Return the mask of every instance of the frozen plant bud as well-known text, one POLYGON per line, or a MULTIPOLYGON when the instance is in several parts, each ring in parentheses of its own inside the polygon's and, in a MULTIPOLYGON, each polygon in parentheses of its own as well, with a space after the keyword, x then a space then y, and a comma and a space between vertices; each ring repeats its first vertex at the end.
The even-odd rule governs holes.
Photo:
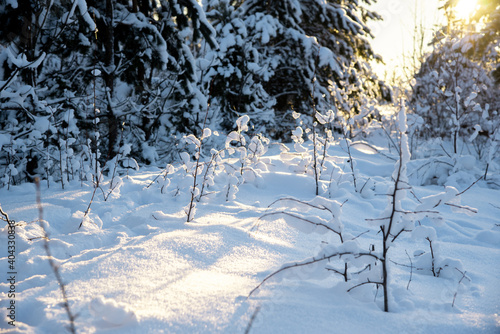
POLYGON ((203 134, 202 139, 204 139, 210 137, 212 133, 210 129, 209 128, 205 128, 203 131, 203 134))

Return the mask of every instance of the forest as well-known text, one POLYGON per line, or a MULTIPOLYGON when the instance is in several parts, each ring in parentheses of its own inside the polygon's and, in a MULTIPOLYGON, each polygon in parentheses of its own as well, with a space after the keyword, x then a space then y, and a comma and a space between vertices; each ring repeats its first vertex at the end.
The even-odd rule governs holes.
POLYGON ((64 185, 71 180, 89 180, 87 173, 115 161, 126 169, 130 164, 149 165, 170 163, 179 159, 179 153, 185 149, 181 139, 188 134, 200 136, 204 128, 227 133, 234 130, 236 118, 248 114, 251 131, 281 142, 291 142, 291 132, 297 125, 293 112, 302 113, 305 124, 317 123, 316 114, 328 115, 327 127, 336 135, 346 133, 347 138, 357 138, 371 122, 381 121, 380 109, 385 104, 397 104, 403 96, 414 119, 411 137, 427 140, 431 138, 450 139, 453 143, 452 153, 466 152, 488 162, 488 150, 497 141, 498 75, 498 15, 495 1, 484 1, 473 20, 481 23, 481 30, 465 33, 464 22, 453 22, 452 1, 443 4, 448 8, 449 24, 435 33, 431 54, 426 54, 407 85, 384 82, 371 70, 370 61, 383 61, 370 47, 371 34, 366 22, 382 18, 367 7, 369 2, 329 1, 205 1, 202 6, 195 1, 109 1, 105 3, 76 2, 3 1, 0 13, 2 22, 0 68, 1 83, 0 156, 3 188, 31 181, 35 175, 64 185))
POLYGON ((340 331, 386 333, 414 332, 437 333, 475 332, 494 333, 499 330, 500 215, 500 4, 495 0, 477 0, 467 19, 457 15, 461 0, 439 0, 445 24, 434 27, 430 44, 425 43, 416 26, 410 60, 403 72, 380 77, 373 64, 384 65, 384 59, 373 50, 371 24, 384 19, 372 6, 385 0, 0 0, 0 264, 1 328, 13 333, 320 333, 340 331))

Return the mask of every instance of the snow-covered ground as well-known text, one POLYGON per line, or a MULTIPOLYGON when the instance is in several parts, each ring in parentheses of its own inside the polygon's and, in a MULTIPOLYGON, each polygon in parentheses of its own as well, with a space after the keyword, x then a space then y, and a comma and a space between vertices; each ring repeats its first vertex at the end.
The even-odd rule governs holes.
MULTIPOLYGON (((477 214, 471 216, 453 211, 451 206, 440 207, 443 223, 436 225, 426 219, 422 224, 435 227, 440 257, 460 260, 468 279, 460 281, 429 275, 411 265, 416 250, 429 250, 426 242, 411 237, 410 233, 401 236, 390 249, 390 313, 383 312, 380 295, 372 284, 346 291, 350 287, 334 274, 325 279, 315 279, 308 268, 290 270, 289 275, 270 278, 248 298, 249 293, 267 276, 284 265, 315 256, 324 244, 324 235, 303 233, 287 224, 284 214, 258 218, 269 212, 301 212, 300 204, 286 203, 268 206, 278 199, 288 197, 308 202, 316 197, 314 177, 290 170, 290 164, 282 159, 277 146, 272 146, 262 161, 266 166, 257 181, 241 184, 234 200, 227 201, 222 193, 197 204, 195 219, 187 224, 184 209, 189 202, 189 194, 179 188, 181 195, 173 196, 180 168, 170 176, 170 184, 162 193, 159 184, 152 182, 162 170, 145 168, 120 177, 121 182, 104 202, 102 191, 98 191, 82 227, 78 229, 94 189, 89 184, 71 183, 62 191, 59 184, 41 185, 43 216, 50 239, 49 245, 64 281, 71 311, 77 315, 75 325, 78 333, 246 333, 305 333, 500 333, 500 191, 480 181, 461 196, 461 203, 477 210, 477 214)), ((46 257, 42 230, 37 221, 39 216, 34 183, 0 189, 0 205, 16 223, 15 246, 15 297, 9 297, 8 250, 8 229, 3 221, 0 233, 0 260, 2 276, 0 287, 0 332, 25 333, 66 333, 69 322, 62 303, 61 291, 46 257), (7 307, 15 301, 15 328, 8 324, 7 307)), ((364 191, 355 193, 351 175, 346 174, 330 183, 322 195, 342 204, 341 219, 345 233, 352 236, 363 247, 381 250, 380 234, 367 219, 379 218, 387 203, 386 191, 396 161, 375 152, 364 145, 356 145, 352 148, 359 188, 366 183, 364 191)), ((445 187, 437 185, 416 186, 406 202, 442 192, 445 187)), ((336 145, 330 148, 329 159, 344 171, 349 171, 346 152, 336 145)), ((458 191, 464 190, 468 185, 457 183, 458 191)), ((409 165, 409 174, 417 164, 413 161, 409 165)))

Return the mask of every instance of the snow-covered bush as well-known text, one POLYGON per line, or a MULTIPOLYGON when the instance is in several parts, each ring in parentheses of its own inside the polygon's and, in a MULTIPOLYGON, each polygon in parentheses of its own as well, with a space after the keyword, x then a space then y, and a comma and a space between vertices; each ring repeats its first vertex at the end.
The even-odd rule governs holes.
POLYGON ((438 208, 441 204, 469 213, 475 213, 474 209, 459 204, 461 194, 454 188, 450 187, 444 192, 421 199, 418 205, 408 208, 410 202, 407 198, 407 194, 411 189, 407 174, 407 168, 410 158, 407 130, 406 109, 402 100, 397 122, 399 138, 399 159, 396 163, 386 190, 388 201, 387 205, 378 218, 368 219, 369 225, 373 227, 372 232, 380 236, 381 245, 360 245, 354 236, 348 233, 339 218, 343 204, 317 196, 313 201, 302 201, 292 198, 282 198, 272 203, 269 207, 274 207, 276 203, 287 204, 286 209, 278 209, 260 216, 259 220, 280 215, 288 225, 304 233, 330 234, 339 240, 327 236, 319 245, 320 251, 314 256, 303 261, 286 264, 266 277, 250 294, 254 293, 262 284, 272 278, 280 279, 287 277, 285 273, 297 273, 301 279, 324 279, 333 274, 342 276, 348 292, 366 286, 372 286, 377 290, 382 289, 382 309, 387 312, 393 310, 391 292, 393 285, 389 268, 391 264, 396 241, 408 232, 412 232, 412 238, 426 241, 431 252, 421 251, 414 252, 415 266, 423 273, 431 273, 437 277, 443 277, 454 280, 460 284, 465 279, 469 280, 460 261, 442 258, 438 251, 437 235, 434 228, 420 224, 423 219, 440 220, 438 208), (328 212, 331 217, 323 218, 321 212, 328 212), (337 261, 345 265, 339 266, 337 261), (309 269, 300 270, 305 267, 309 269))
POLYGON ((224 148, 219 150, 211 148, 209 154, 205 155, 202 143, 212 136, 212 130, 204 128, 201 139, 192 134, 184 137, 185 144, 193 147, 192 152, 195 160, 191 160, 191 154, 185 151, 180 153, 182 174, 176 188, 175 195, 182 193, 185 189, 189 189, 190 199, 189 205, 185 209, 189 221, 193 220, 196 204, 204 198, 220 193, 224 196, 226 201, 233 200, 238 190, 238 186, 243 183, 250 183, 259 186, 262 172, 268 170, 266 165, 261 158, 267 151, 268 139, 260 134, 255 135, 248 139, 247 133, 250 119, 248 115, 244 115, 236 120, 237 130, 230 132, 225 139, 224 148), (236 159, 231 157, 236 155, 236 159))
POLYGON ((52 179, 64 185, 79 176, 84 181, 89 171, 98 176, 97 170, 121 154, 122 138, 130 145, 130 159, 120 161, 125 169, 136 163, 153 163, 160 158, 171 159, 176 135, 183 135, 198 124, 191 114, 199 115, 207 104, 196 86, 195 61, 188 44, 197 43, 202 35, 208 44, 215 48, 214 32, 201 7, 195 0, 187 1, 167 1, 136 3, 81 1, 38 3, 32 6, 20 6, 14 1, 0 4, 0 17, 4 28, 0 33, 0 128, 1 140, 0 163, 5 172, 7 184, 16 184, 36 173, 48 181, 52 179), (19 173, 4 169, 12 164, 19 173))
POLYGON ((372 73, 367 60, 377 58, 366 39, 371 34, 365 22, 381 18, 362 3, 339 4, 310 1, 284 0, 279 2, 254 0, 239 2, 224 0, 210 0, 205 2, 207 14, 218 33, 219 50, 207 52, 199 73, 205 73, 201 90, 214 96, 214 109, 219 108, 220 118, 227 130, 237 117, 245 113, 249 115, 256 132, 262 132, 271 137, 289 140, 289 132, 294 124, 291 112, 298 111, 311 120, 315 117, 310 111, 314 104, 318 110, 328 110, 331 96, 340 97, 335 91, 349 81, 352 86, 348 99, 356 100, 360 95, 378 96, 380 83, 372 73), (360 11, 368 14, 360 16, 360 11))
POLYGON ((414 113, 422 117, 423 123, 419 130, 419 135, 427 139, 438 137, 452 141, 452 149, 450 154, 474 154, 482 159, 488 149, 486 145, 489 138, 499 126, 498 111, 500 104, 498 97, 498 90, 491 76, 491 70, 487 62, 477 61, 469 56, 470 51, 478 44, 479 34, 471 34, 461 37, 460 32, 452 30, 449 35, 435 42, 434 49, 427 57, 415 78, 411 101, 411 105, 414 113))
POLYGON ((266 166, 260 162, 260 157, 266 153, 269 140, 261 135, 253 136, 247 146, 247 137, 246 132, 249 130, 248 123, 250 119, 248 115, 244 115, 236 120, 237 130, 229 133, 225 142, 225 148, 230 156, 237 154, 239 155, 235 168, 244 181, 251 182, 259 178, 259 169, 267 170, 266 166))
POLYGON ((185 210, 187 217, 187 222, 193 221, 196 210, 196 206, 195 199, 201 196, 201 188, 210 180, 204 179, 201 186, 198 178, 204 167, 208 169, 207 165, 202 163, 202 141, 207 138, 209 138, 212 134, 211 130, 207 128, 203 128, 202 137, 198 138, 192 134, 185 137, 185 141, 189 144, 194 145, 195 151, 194 155, 195 161, 191 162, 188 153, 184 152, 181 153, 181 158, 186 168, 186 172, 192 180, 192 184, 189 188, 190 196, 191 198, 189 203, 185 210))
MULTIPOLYGON (((464 183, 472 183, 482 175, 486 178, 491 166, 496 174, 498 163, 490 152, 497 152, 496 137, 500 123, 498 115, 500 108, 499 91, 496 79, 498 63, 498 33, 496 28, 499 8, 496 4, 488 2, 479 2, 471 14, 467 25, 461 20, 454 19, 454 1, 446 1, 444 5, 449 24, 437 31, 432 42, 433 50, 427 55, 413 81, 410 105, 414 114, 415 126, 410 130, 410 134, 415 141, 412 146, 414 157, 421 159, 413 174, 418 176, 414 180, 423 184, 436 183, 457 186, 464 183)), ((496 181, 490 180, 489 184, 494 185, 496 181)))
POLYGON ((316 195, 331 193, 335 190, 335 185, 341 182, 345 176, 352 178, 355 191, 359 191, 357 184, 355 172, 355 162, 351 154, 351 149, 352 141, 344 135, 339 141, 335 139, 333 130, 334 124, 338 121, 333 110, 329 110, 324 113, 316 112, 312 126, 313 127, 309 127, 303 122, 301 113, 293 112, 293 116, 299 124, 292 132, 291 138, 295 152, 291 151, 289 147, 285 146, 281 146, 281 158, 289 167, 291 171, 298 173, 302 173, 313 176, 315 180, 315 188, 316 195), (341 146, 348 156, 345 160, 346 168, 341 169, 332 159, 328 154, 328 150, 333 144, 341 146), (307 143, 304 138, 308 139, 307 143))
POLYGON ((249 293, 250 296, 267 281, 272 278, 279 280, 290 277, 300 277, 300 279, 310 279, 321 280, 326 278, 337 277, 348 286, 347 291, 369 284, 381 285, 380 254, 373 252, 373 249, 363 249, 354 236, 345 230, 341 220, 342 204, 334 200, 330 200, 322 197, 316 197, 310 201, 302 201, 292 198, 281 198, 269 205, 269 208, 276 207, 273 211, 263 215, 258 219, 262 220, 272 216, 281 216, 289 226, 307 234, 318 234, 324 236, 317 252, 313 257, 301 261, 286 264, 266 277, 260 284, 249 293), (279 210, 278 203, 287 208, 279 210))

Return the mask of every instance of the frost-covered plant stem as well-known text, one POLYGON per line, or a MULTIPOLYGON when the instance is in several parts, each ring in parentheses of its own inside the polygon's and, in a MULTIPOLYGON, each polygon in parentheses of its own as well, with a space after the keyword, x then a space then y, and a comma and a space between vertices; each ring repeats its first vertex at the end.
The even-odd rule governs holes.
POLYGON ((210 169, 212 168, 215 170, 217 162, 217 159, 223 150, 220 150, 216 152, 212 152, 211 158, 209 162, 206 164, 205 171, 203 175, 203 179, 201 188, 200 193, 197 199, 197 202, 200 202, 202 197, 205 195, 205 188, 208 182, 210 169))
POLYGON ((111 178, 109 186, 109 192, 107 196, 105 198, 105 202, 108 196, 109 198, 109 196, 116 186, 117 185, 113 186, 113 183, 115 178, 118 165, 119 158, 121 154, 119 151, 115 158, 115 164, 114 164, 111 178))
POLYGON ((0 220, 3 220, 7 222, 7 224, 11 225, 14 224, 14 221, 10 220, 10 219, 7 213, 2 209, 1 204, 0 207, 0 215, 4 217, 0 217, 0 220))
POLYGON ((315 191, 316 197, 319 193, 319 173, 318 159, 317 144, 316 125, 314 121, 312 130, 313 134, 313 163, 315 182, 315 191))
POLYGON ((192 213, 195 205, 194 202, 196 195, 197 181, 198 171, 200 163, 201 151, 202 150, 201 139, 200 142, 198 149, 198 155, 197 153, 195 168, 193 176, 193 183, 191 191, 191 195, 190 204, 189 204, 187 213, 187 218, 186 222, 190 222, 193 218, 194 220, 194 216, 192 213))
MULTIPOLYGON (((90 212, 91 206, 93 202, 95 195, 97 191, 98 188, 99 190, 99 187, 94 185, 94 187, 91 198, 88 205, 81 222, 78 228, 79 230, 83 225, 83 223, 85 218, 90 212)), ((98 178, 100 177, 99 175, 98 178)))
POLYGON ((41 200, 40 182, 38 176, 35 180, 36 188, 36 197, 39 214, 39 223, 44 235, 43 237, 44 243, 43 247, 44 247, 50 266, 55 276, 59 286, 63 299, 62 305, 66 312, 68 318, 70 322, 68 329, 71 333, 75 334, 76 332, 75 322, 76 316, 72 312, 70 308, 66 292, 66 288, 61 275, 52 255, 49 244, 49 237, 47 232, 45 228, 43 217, 43 209, 41 200))
POLYGON ((205 129, 206 122, 208 117, 208 113, 209 109, 207 104, 207 108, 202 128, 202 134, 200 138, 197 142, 197 150, 195 168, 193 174, 193 184, 191 190, 191 196, 189 205, 186 213, 187 215, 186 222, 191 222, 194 218, 194 209, 195 205, 194 201, 197 196, 198 195, 196 191, 198 186, 197 181, 200 165, 200 161, 202 153, 202 143, 204 138, 210 136, 211 132, 207 129, 205 129), (204 133, 207 132, 207 135, 204 133))
POLYGON ((350 141, 347 137, 344 121, 342 124, 342 130, 344 141, 346 146, 346 150, 348 154, 349 159, 349 163, 352 175, 354 188, 356 192, 358 191, 354 165, 354 163, 351 152, 350 147, 350 141))
MULTIPOLYGON (((459 136, 460 126, 461 128, 459 110, 460 110, 460 106, 459 102, 460 100, 458 91, 456 91, 455 92, 454 100, 455 104, 455 107, 453 111, 454 117, 453 121, 455 126, 454 132, 453 141, 454 154, 457 154, 458 150, 457 144, 459 136)), ((457 80, 457 74, 455 70, 454 80, 455 88, 455 90, 457 90, 458 85, 457 80)))
MULTIPOLYGON (((90 157, 90 161, 94 160, 94 174, 93 172, 94 192, 91 199, 93 199, 96 190, 99 186, 99 179, 98 175, 99 169, 99 160, 98 162, 99 155, 98 151, 99 145, 99 136, 98 121, 99 123, 97 104, 96 79, 98 75, 98 71, 96 67, 98 62, 97 57, 97 28, 94 33, 95 37, 95 44, 93 45, 94 59, 92 74, 93 96, 92 106, 93 110, 93 137, 94 137, 90 143, 94 146, 92 151, 92 147, 89 147, 90 157)), ((96 22, 95 13, 94 14, 93 22, 96 22)))
POLYGON ((245 331, 245 334, 249 334, 253 324, 261 308, 260 306, 257 306, 255 310, 250 319, 245 331))
POLYGON ((388 253, 391 246, 400 235, 407 230, 404 225, 397 227, 398 221, 402 218, 401 215, 405 213, 401 207, 401 202, 404 198, 407 187, 406 165, 410 159, 410 154, 408 144, 408 140, 406 132, 407 128, 404 101, 401 101, 401 109, 398 115, 398 123, 400 135, 399 148, 399 160, 396 165, 395 172, 393 176, 394 187, 390 195, 390 216, 382 219, 388 221, 380 226, 380 230, 382 234, 382 256, 380 260, 382 264, 382 283, 384 302, 384 311, 389 313, 389 296, 388 291, 389 287, 388 264, 388 253))
POLYGON ((398 192, 402 190, 400 187, 401 182, 402 164, 403 166, 401 159, 398 164, 397 175, 396 179, 394 181, 394 189, 392 194, 390 195, 392 199, 392 209, 390 214, 389 221, 387 225, 381 225, 380 228, 382 235, 383 247, 382 251, 383 251, 381 260, 382 264, 382 283, 384 298, 384 311, 387 312, 389 311, 388 300, 388 268, 387 270, 388 260, 387 262, 388 256, 387 255, 390 247, 390 243, 394 242, 403 230, 401 230, 398 234, 394 235, 392 233, 393 226, 396 218, 395 217, 397 210, 398 196, 398 192), (392 236, 392 240, 388 239, 392 236))
MULTIPOLYGON (((470 278, 466 276, 467 271, 462 271, 457 268, 455 268, 462 276, 458 283, 458 285, 459 287, 461 283, 462 285, 463 280, 466 279, 470 282, 471 280, 470 278)), ((457 292, 456 290, 453 297, 452 306, 453 308, 454 306, 458 292, 458 286, 457 288, 457 292)))
MULTIPOLYGON (((317 138, 316 129, 316 124, 315 117, 317 112, 316 103, 314 97, 315 88, 316 82, 316 77, 317 65, 319 62, 320 47, 318 50, 318 54, 316 58, 315 65, 312 80, 312 88, 310 96, 313 109, 313 124, 312 128, 313 136, 313 165, 315 181, 315 191, 316 197, 319 193, 319 174, 320 172, 318 166, 317 138)), ((326 147, 326 142, 325 145, 326 147)))
MULTIPOLYGON (((278 270, 272 273, 262 280, 262 282, 252 290, 250 292, 248 296, 249 297, 257 290, 267 281, 274 276, 282 272, 293 268, 302 267, 308 266, 319 262, 326 261, 348 255, 352 255, 356 257, 371 257, 377 259, 375 260, 380 260, 378 256, 372 253, 363 253, 351 252, 347 251, 345 252, 337 252, 333 254, 326 255, 319 257, 314 257, 310 259, 290 265, 285 266, 278 270)), ((381 284, 378 282, 364 282, 360 285, 369 284, 381 284)), ((358 286, 355 286, 349 290, 351 290, 358 286)))
POLYGON ((58 149, 59 153, 59 164, 61 176, 61 186, 64 191, 65 186, 64 183, 65 183, 64 176, 65 171, 63 159, 63 153, 62 151, 63 147, 61 144, 60 133, 58 136, 59 145, 58 149))
POLYGON ((431 259, 432 261, 431 266, 431 270, 434 277, 436 277, 435 264, 435 259, 434 250, 432 244, 432 239, 428 237, 424 238, 429 242, 429 246, 431 254, 431 259))
MULTIPOLYGON (((302 221, 312 225, 321 226, 334 233, 338 235, 341 243, 343 243, 344 239, 341 231, 337 231, 337 230, 325 224, 321 223, 313 222, 312 220, 303 218, 284 211, 277 212, 267 213, 258 218, 260 220, 268 216, 279 214, 287 215, 294 218, 302 221)), ((328 211, 333 219, 337 218, 332 210, 323 205, 317 205, 299 200, 289 197, 287 198, 281 198, 275 201, 268 206, 268 210, 270 208, 275 204, 281 201, 290 201, 315 209, 323 211, 328 211)))
POLYGON ((163 195, 164 188, 165 190, 168 186, 170 182, 168 179, 168 175, 171 173, 174 173, 175 169, 174 168, 171 164, 167 164, 166 168, 157 175, 150 183, 146 188, 148 188, 156 182, 161 177, 164 179, 161 183, 160 191, 163 195))

